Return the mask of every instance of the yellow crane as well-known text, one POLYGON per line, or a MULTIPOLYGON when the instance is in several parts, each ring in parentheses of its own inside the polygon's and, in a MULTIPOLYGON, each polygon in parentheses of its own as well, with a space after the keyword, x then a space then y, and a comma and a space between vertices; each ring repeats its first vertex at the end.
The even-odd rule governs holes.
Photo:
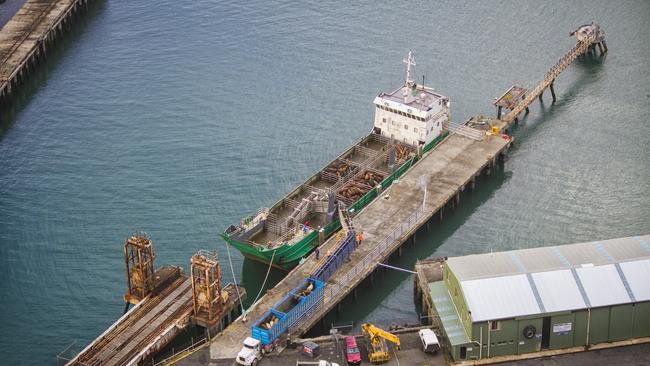
POLYGON ((369 323, 363 323, 361 327, 364 335, 368 337, 370 345, 368 352, 368 356, 371 363, 379 363, 386 362, 391 358, 385 341, 387 340, 395 344, 398 351, 400 348, 400 338, 389 332, 383 330, 369 323))

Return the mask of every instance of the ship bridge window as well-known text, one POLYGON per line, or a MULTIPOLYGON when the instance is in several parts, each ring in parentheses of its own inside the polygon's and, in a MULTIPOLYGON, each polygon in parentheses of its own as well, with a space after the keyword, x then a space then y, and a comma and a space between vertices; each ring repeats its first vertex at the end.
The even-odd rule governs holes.
POLYGON ((386 118, 383 118, 382 121, 382 123, 386 123, 386 118))
POLYGON ((416 133, 419 131, 417 130, 419 129, 415 128, 412 130, 416 133))
POLYGON ((405 130, 408 130, 408 125, 405 124, 404 127, 405 130))

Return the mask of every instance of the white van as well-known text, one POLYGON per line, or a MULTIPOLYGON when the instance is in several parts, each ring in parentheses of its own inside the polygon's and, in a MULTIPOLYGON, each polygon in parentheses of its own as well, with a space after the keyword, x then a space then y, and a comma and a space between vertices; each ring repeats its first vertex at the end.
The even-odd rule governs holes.
POLYGON ((440 349, 440 345, 437 338, 436 334, 430 329, 423 329, 419 331, 419 337, 421 341, 422 345, 423 352, 435 353, 440 349))

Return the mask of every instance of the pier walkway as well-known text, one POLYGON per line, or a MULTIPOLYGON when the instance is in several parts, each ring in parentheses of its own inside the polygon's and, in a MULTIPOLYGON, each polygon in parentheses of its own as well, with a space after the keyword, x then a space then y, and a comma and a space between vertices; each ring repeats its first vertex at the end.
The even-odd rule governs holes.
POLYGON ((175 267, 163 267, 156 275, 166 277, 160 281, 166 284, 159 292, 149 295, 119 319, 101 335, 65 365, 85 366, 98 365, 135 365, 160 348, 175 336, 189 321, 193 310, 191 281, 175 267))
POLYGON ((246 292, 244 288, 231 283, 224 287, 220 294, 225 297, 215 317, 214 323, 208 323, 194 312, 192 280, 182 273, 179 267, 165 266, 155 272, 157 284, 153 292, 140 301, 77 355, 73 359, 58 358, 68 366, 89 366, 104 365, 108 366, 127 365, 137 365, 148 360, 168 344, 190 323, 198 324, 218 332, 236 316, 239 296, 246 297, 246 292))
MULTIPOLYGON (((291 337, 301 336, 319 321, 353 290, 410 237, 415 241, 415 234, 420 227, 427 225, 435 214, 442 219, 445 206, 458 204, 461 192, 468 187, 474 188, 476 177, 484 171, 489 172, 512 142, 507 136, 487 134, 481 136, 481 130, 450 124, 445 126, 452 134, 433 150, 426 154, 421 160, 354 217, 355 228, 363 233, 364 240, 352 254, 348 266, 341 267, 326 281, 323 302, 312 309, 288 329, 291 337)), ((251 335, 251 325, 317 268, 318 263, 313 252, 305 262, 294 269, 275 287, 271 289, 249 309, 247 321, 237 320, 214 338, 210 346, 210 358, 214 360, 235 358, 244 338, 251 335)), ((578 43, 553 66, 538 85, 525 95, 526 89, 521 88, 522 94, 518 99, 510 99, 512 110, 503 118, 489 123, 503 131, 537 98, 541 98, 544 90, 550 88, 554 99, 553 81, 578 57, 598 45, 602 54, 607 50, 601 28, 593 23, 579 28, 570 35, 576 35, 578 43)), ((336 235, 321 246, 320 253, 326 253, 336 246, 336 235)))
POLYGON ((56 37, 71 23, 71 15, 75 14, 81 7, 87 5, 88 0, 27 0, 20 10, 0 29, 0 101, 3 101, 15 91, 16 86, 22 82, 36 62, 44 57, 50 45, 54 42, 56 37))
MULTIPOLYGON (((467 187, 473 187, 477 176, 485 169, 493 169, 497 159, 510 144, 511 140, 496 136, 483 141, 479 141, 453 133, 437 147, 424 156, 416 165, 364 209, 354 217, 355 228, 363 232, 363 241, 353 253, 349 261, 356 265, 339 268, 326 283, 324 299, 320 306, 291 327, 290 332, 291 336, 299 336, 305 333, 342 300, 383 261, 422 226, 428 223, 434 214, 442 215, 445 205, 450 202, 457 204, 461 192, 467 187)), ((274 304, 312 273, 318 264, 313 252, 303 264, 296 267, 277 285, 251 306, 245 323, 239 318, 213 339, 210 350, 211 359, 235 359, 245 337, 250 336, 251 323, 258 319, 274 304)), ((326 253, 336 245, 336 235, 322 245, 320 253, 326 253)))
MULTIPOLYGON (((544 91, 549 87, 554 102, 557 101, 553 84, 556 78, 581 55, 590 50, 594 49, 597 44, 600 49, 602 55, 607 49, 604 39, 604 33, 598 25, 583 25, 577 30, 571 33, 571 36, 575 34, 578 40, 576 45, 559 60, 545 75, 543 79, 531 90, 526 92, 525 97, 515 105, 511 111, 502 119, 501 129, 507 129, 513 121, 515 121, 524 110, 528 111, 529 105, 537 98, 541 99, 544 91)), ((497 118, 500 118, 500 106, 497 118)))

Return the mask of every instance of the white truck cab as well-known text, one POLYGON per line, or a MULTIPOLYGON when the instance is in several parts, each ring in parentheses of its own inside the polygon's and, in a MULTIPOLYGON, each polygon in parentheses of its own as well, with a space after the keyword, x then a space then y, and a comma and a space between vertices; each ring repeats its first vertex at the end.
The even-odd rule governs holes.
POLYGON ((236 359, 236 362, 241 365, 248 366, 256 366, 263 356, 262 349, 262 345, 260 341, 251 337, 248 337, 244 340, 242 349, 239 352, 236 359))
POLYGON ((436 334, 430 329, 421 329, 419 332, 419 337, 421 341, 423 352, 435 353, 440 349, 440 345, 437 338, 436 334))

